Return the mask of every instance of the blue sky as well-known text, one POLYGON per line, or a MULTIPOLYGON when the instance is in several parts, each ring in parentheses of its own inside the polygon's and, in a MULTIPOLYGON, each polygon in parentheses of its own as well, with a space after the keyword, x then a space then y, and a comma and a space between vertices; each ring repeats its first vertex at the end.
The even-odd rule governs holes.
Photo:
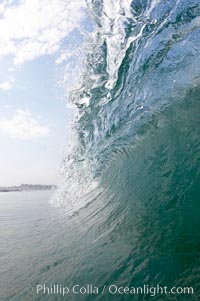
POLYGON ((67 130, 70 118, 73 114, 74 110, 66 107, 66 93, 76 81, 82 53, 80 47, 91 28, 90 22, 86 13, 85 1, 79 0, 28 0, 14 1, 8 0, 0 2, 0 169, 0 186, 7 185, 17 185, 23 183, 32 183, 51 184, 58 183, 60 166, 67 144, 67 130))

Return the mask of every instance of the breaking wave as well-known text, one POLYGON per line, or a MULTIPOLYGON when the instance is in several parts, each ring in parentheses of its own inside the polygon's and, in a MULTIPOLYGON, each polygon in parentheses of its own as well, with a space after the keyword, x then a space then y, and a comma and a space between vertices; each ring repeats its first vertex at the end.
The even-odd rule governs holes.
MULTIPOLYGON (((82 227, 85 253, 80 263, 89 258, 95 258, 95 271, 90 263, 84 268, 76 268, 76 276, 84 272, 90 278, 102 284, 114 281, 135 285, 148 281, 152 283, 185 284, 195 286, 196 298, 200 296, 200 279, 197 273, 199 263, 200 243, 199 219, 200 209, 200 124, 199 120, 200 112, 200 5, 199 0, 170 0, 166 1, 144 0, 87 0, 87 6, 94 28, 86 47, 86 57, 79 88, 71 92, 70 100, 78 109, 71 135, 71 146, 64 160, 63 173, 64 180, 58 200, 74 222, 82 227)), ((135 296, 135 300, 148 300, 148 298, 135 296)), ((113 300, 122 300, 120 295, 113 300)), ((180 300, 175 297, 170 299, 161 300, 180 300)))

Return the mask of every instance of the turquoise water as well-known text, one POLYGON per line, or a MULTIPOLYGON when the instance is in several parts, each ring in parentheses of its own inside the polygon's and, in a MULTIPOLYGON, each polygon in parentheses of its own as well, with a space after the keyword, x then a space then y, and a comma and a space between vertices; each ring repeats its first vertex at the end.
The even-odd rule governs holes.
POLYGON ((90 16, 93 20, 94 30, 86 48, 86 59, 79 89, 71 93, 70 99, 78 108, 77 117, 74 122, 71 139, 63 165, 63 182, 53 199, 45 193, 18 193, 0 194, 1 222, 2 231, 1 242, 1 283, 3 294, 2 300, 89 300, 120 300, 199 301, 200 295, 200 116, 200 0, 154 1, 137 0, 130 2, 123 0, 113 2, 109 0, 99 1, 87 1, 90 16), (167 294, 154 294, 145 293, 137 294, 113 293, 108 290, 113 284, 119 287, 168 286, 167 294), (50 287, 57 284, 70 289, 64 297, 59 294, 37 293, 37 285, 45 285, 50 287), (174 294, 169 290, 173 287, 192 287, 194 294, 174 294), (73 293, 73 285, 85 286, 93 284, 93 289, 81 294, 73 293), (94 287, 99 290, 96 294, 94 287))
POLYGON ((147 0, 123 1, 87 1, 89 11, 94 23, 94 32, 88 43, 84 71, 79 89, 72 92, 70 100, 77 105, 79 111, 73 133, 77 140, 66 157, 64 168, 64 182, 61 195, 57 203, 64 207, 69 216, 77 222, 84 223, 88 252, 88 257, 84 257, 75 275, 82 279, 83 274, 88 279, 102 286, 115 282, 120 285, 139 286, 147 282, 151 285, 182 286, 193 286, 195 294, 189 296, 168 294, 155 296, 143 295, 137 296, 124 295, 88 296, 86 300, 178 300, 200 300, 199 281, 199 260, 200 172, 200 21, 200 0, 160 1, 147 0), (87 258, 96 258, 90 263, 87 258))

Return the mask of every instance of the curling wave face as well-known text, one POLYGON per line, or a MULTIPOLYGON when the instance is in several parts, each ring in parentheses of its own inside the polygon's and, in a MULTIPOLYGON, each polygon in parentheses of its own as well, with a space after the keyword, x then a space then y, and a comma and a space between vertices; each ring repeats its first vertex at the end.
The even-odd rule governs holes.
POLYGON ((77 196, 81 196, 88 191, 87 187, 92 183, 91 189, 93 189, 112 161, 117 159, 119 154, 134 147, 144 137, 140 133, 140 128, 145 128, 154 116, 162 112, 168 107, 182 101, 186 96, 189 90, 195 89, 199 86, 200 58, 200 12, 199 1, 152 1, 129 1, 121 0, 115 1, 106 0, 102 1, 88 1, 88 8, 95 25, 95 29, 87 45, 87 57, 80 87, 71 93, 70 101, 76 104, 79 109, 74 128, 72 146, 66 157, 64 169, 65 182, 71 181, 72 195, 76 184, 77 196))
MULTIPOLYGON (((65 180, 59 201, 71 215, 74 222, 82 226, 83 236, 82 257, 76 269, 79 278, 84 273, 101 285, 115 281, 135 286, 148 281, 155 284, 162 283, 173 285, 186 285, 195 287, 195 297, 181 296, 182 300, 197 300, 200 296, 200 280, 198 273, 200 246, 199 216, 200 212, 200 125, 199 121, 200 111, 200 5, 199 0, 175 0, 171 1, 139 0, 130 1, 122 0, 110 1, 87 0, 88 8, 95 25, 95 29, 91 36, 87 46, 87 57, 80 88, 72 92, 70 100, 77 105, 79 112, 73 130, 75 143, 65 159, 64 174, 65 180)), ((132 300, 149 300, 147 296, 132 296, 132 300)), ((179 300, 178 297, 163 297, 163 300, 179 300)), ((125 300, 121 296, 115 296, 115 300, 125 300)), ((161 300, 159 295, 154 300, 161 300)))

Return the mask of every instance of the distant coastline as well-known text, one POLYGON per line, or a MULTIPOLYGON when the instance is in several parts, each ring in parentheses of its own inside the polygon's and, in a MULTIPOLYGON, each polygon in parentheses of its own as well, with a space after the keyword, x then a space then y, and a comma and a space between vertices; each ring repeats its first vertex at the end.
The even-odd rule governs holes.
POLYGON ((30 191, 47 190, 52 190, 57 188, 57 186, 55 185, 48 185, 32 184, 33 185, 29 184, 22 184, 19 186, 2 187, 0 187, 0 192, 9 192, 20 191, 18 192, 23 191, 30 191))

